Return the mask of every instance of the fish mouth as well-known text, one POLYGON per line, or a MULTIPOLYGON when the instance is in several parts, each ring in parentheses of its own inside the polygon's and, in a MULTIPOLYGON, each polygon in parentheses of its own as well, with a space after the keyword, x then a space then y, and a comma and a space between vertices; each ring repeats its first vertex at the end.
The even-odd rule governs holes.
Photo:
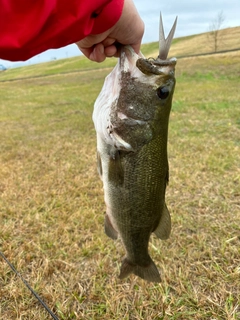
POLYGON ((177 60, 178 59, 174 58, 164 60, 158 59, 160 58, 155 59, 149 58, 151 59, 145 59, 141 58, 137 60, 136 65, 140 71, 146 75, 165 75, 174 76, 175 71, 175 67, 177 60))
POLYGON ((152 58, 146 59, 141 52, 138 55, 131 46, 126 46, 122 47, 120 58, 120 67, 121 71, 126 72, 130 72, 133 77, 134 73, 139 76, 138 72, 135 70, 140 70, 143 74, 148 75, 174 75, 175 66, 178 59, 174 58, 167 59, 170 48, 174 35, 176 27, 177 21, 177 16, 172 27, 166 39, 165 37, 162 18, 161 12, 160 15, 159 40, 159 54, 157 59, 152 58), (134 67, 137 66, 137 69, 134 67))
POLYGON ((173 58, 163 60, 158 57, 157 59, 151 58, 148 59, 144 57, 142 53, 137 54, 131 46, 124 46, 121 51, 120 60, 120 71, 126 73, 130 73, 132 77, 136 77, 137 78, 144 74, 148 76, 155 75, 167 75, 174 76, 175 66, 177 62, 177 59, 173 57, 173 58))

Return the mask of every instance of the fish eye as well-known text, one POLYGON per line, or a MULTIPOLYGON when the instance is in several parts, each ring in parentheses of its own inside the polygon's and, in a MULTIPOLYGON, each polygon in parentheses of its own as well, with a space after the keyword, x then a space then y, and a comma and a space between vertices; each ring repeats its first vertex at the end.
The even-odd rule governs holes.
POLYGON ((168 87, 164 86, 166 87, 160 87, 157 89, 157 93, 158 97, 162 100, 166 99, 169 95, 169 91, 168 87))

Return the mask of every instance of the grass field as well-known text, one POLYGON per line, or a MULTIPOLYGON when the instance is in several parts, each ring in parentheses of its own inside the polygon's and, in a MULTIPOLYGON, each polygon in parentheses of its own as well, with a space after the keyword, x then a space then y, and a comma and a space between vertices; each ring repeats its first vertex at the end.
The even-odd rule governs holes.
MULTIPOLYGON (((150 284, 132 275, 125 280, 118 280, 119 270, 124 251, 120 242, 109 240, 103 230, 104 212, 105 208, 102 187, 96 169, 95 149, 96 139, 91 117, 94 102, 109 71, 115 60, 111 60, 93 69, 96 65, 84 59, 75 58, 42 65, 16 69, 0 75, 0 85, 0 241, 0 249, 60 319, 153 320, 185 320, 192 319, 231 320, 240 319, 240 109, 239 72, 240 68, 240 52, 193 58, 178 59, 177 68, 177 82, 170 122, 169 143, 170 182, 167 191, 167 202, 173 221, 171 238, 165 242, 158 240, 153 234, 150 245, 150 254, 161 272, 163 280, 161 284, 150 284), (48 70, 53 70, 51 76, 36 78, 27 78, 48 70), (58 75, 59 70, 67 72, 75 69, 77 62, 81 71, 58 75), (23 80, 9 81, 18 77, 27 77, 23 80), (72 69, 67 66, 74 64, 72 69)), ((8 320, 23 319, 50 319, 49 316, 5 262, 0 260, 0 318, 8 320)), ((149 45, 146 49, 151 54, 149 45)))

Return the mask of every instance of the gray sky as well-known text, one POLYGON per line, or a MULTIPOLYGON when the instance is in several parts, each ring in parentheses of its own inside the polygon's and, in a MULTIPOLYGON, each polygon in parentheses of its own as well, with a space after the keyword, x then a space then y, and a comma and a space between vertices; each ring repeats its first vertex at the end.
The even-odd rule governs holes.
POLYGON ((158 12, 161 11, 163 16, 164 25, 165 29, 169 30, 174 20, 175 16, 178 16, 178 23, 175 35, 177 37, 201 33, 208 31, 209 24, 215 19, 219 12, 223 12, 225 19, 223 27, 227 27, 240 26, 240 0, 164 0, 160 1, 156 0, 136 0, 135 2, 139 12, 145 23, 145 31, 144 42, 158 41, 158 25, 159 21, 158 12))
MULTIPOLYGON (((221 10, 225 18, 223 26, 225 28, 229 27, 240 26, 240 0, 134 0, 135 4, 145 24, 145 32, 143 40, 143 43, 158 41, 159 16, 160 10, 162 13, 165 31, 167 35, 177 15, 178 17, 178 22, 175 34, 175 38, 194 34, 202 33, 208 31, 209 25, 216 17, 221 10)), ((49 61, 55 58, 59 59, 79 55, 79 51, 75 45, 71 45, 57 50, 49 50, 30 59, 23 64, 28 65, 34 63, 49 61)), ((19 63, 13 63, 6 61, 0 60, 0 64, 3 64, 7 67, 19 66, 19 63)))

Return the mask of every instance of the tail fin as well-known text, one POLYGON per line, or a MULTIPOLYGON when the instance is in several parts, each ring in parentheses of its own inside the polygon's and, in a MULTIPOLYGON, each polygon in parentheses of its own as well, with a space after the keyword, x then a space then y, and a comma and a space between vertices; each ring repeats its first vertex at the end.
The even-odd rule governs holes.
POLYGON ((125 258, 122 263, 119 278, 122 279, 126 277, 132 273, 147 281, 152 282, 161 282, 161 278, 158 269, 150 257, 151 261, 149 265, 145 267, 137 265, 132 264, 127 258, 125 258))

